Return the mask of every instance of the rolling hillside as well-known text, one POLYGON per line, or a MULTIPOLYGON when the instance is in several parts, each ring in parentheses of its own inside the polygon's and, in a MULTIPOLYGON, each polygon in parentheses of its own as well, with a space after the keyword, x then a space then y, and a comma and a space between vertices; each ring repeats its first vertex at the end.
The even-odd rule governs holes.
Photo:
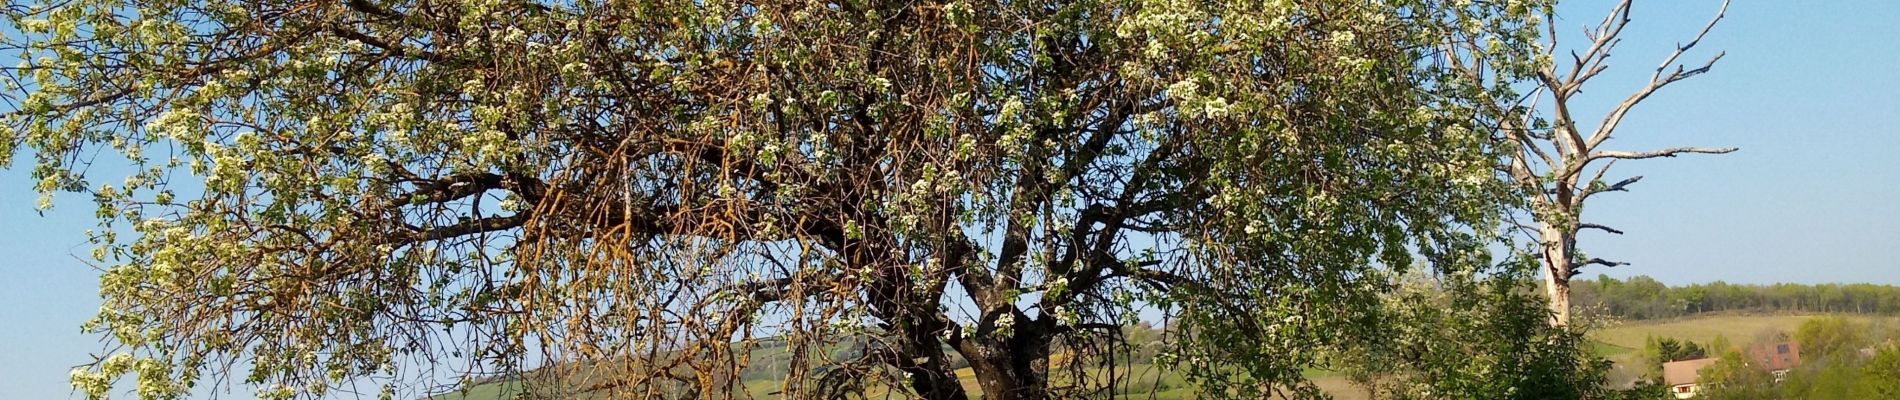
MULTIPOLYGON (((1671 319, 1629 322, 1601 329, 1591 335, 1597 343, 1597 351, 1617 364, 1609 378, 1611 386, 1625 386, 1640 378, 1643 369, 1640 365, 1641 350, 1649 337, 1664 337, 1690 341, 1706 345, 1719 336, 1724 336, 1736 345, 1746 345, 1759 335, 1777 331, 1792 334, 1805 320, 1829 314, 1808 313, 1804 314, 1721 314, 1671 319)), ((1900 325, 1900 317, 1850 314, 1841 316, 1865 323, 1891 326, 1900 325)))
MULTIPOLYGON (((1601 329, 1592 334, 1599 353, 1618 363, 1620 371, 1634 370, 1620 367, 1634 365, 1648 337, 1669 337, 1701 343, 1708 343, 1718 336, 1725 336, 1735 343, 1745 343, 1761 333, 1774 331, 1793 332, 1803 321, 1823 314, 1725 314, 1661 320, 1630 321, 1601 329)), ((1131 367, 1137 372, 1136 382, 1121 399, 1172 399, 1191 398, 1192 391, 1182 379, 1171 374, 1161 374, 1152 365, 1142 364, 1131 367)), ((472 386, 463 391, 436 396, 440 400, 489 400, 510 399, 521 390, 519 382, 511 380, 499 380, 472 386)), ((1338 398, 1346 400, 1367 398, 1365 394, 1344 378, 1321 371, 1314 371, 1308 374, 1321 387, 1338 398)), ((741 385, 757 398, 771 398, 781 382, 768 378, 758 378, 758 374, 748 374, 756 378, 744 380, 741 385)), ((1900 325, 1900 317, 1880 317, 1861 315, 1849 315, 1853 319, 1876 324, 1900 325)), ((975 393, 976 387, 970 369, 958 369, 958 375, 964 379, 966 388, 975 393)), ((1634 379, 1634 373, 1622 372, 1612 376, 1612 383, 1634 379)), ((773 348, 760 348, 761 353, 773 355, 773 348)))
MULTIPOLYGON (((1606 355, 1613 356, 1640 350, 1649 336, 1668 337, 1708 344, 1718 335, 1725 336, 1734 343, 1745 344, 1758 334, 1775 330, 1791 333, 1804 321, 1824 314, 1793 314, 1767 315, 1733 314, 1650 321, 1634 321, 1602 329, 1592 334, 1593 338, 1602 345, 1598 348, 1606 355)), ((1900 317, 1880 317, 1861 315, 1845 315, 1845 317, 1862 322, 1891 325, 1900 323, 1900 317)))

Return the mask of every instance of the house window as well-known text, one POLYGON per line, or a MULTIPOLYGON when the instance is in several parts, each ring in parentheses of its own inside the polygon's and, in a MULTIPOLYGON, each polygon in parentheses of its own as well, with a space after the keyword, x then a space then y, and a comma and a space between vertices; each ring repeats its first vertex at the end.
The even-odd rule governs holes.
POLYGON ((1777 345, 1777 350, 1779 354, 1785 354, 1789 353, 1789 345, 1785 343, 1777 345))

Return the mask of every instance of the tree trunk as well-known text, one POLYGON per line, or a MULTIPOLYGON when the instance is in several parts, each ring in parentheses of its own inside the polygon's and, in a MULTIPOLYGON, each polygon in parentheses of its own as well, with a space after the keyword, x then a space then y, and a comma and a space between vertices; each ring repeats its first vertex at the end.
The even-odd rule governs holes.
POLYGON ((1013 324, 1013 332, 989 332, 985 335, 969 338, 957 343, 956 349, 969 363, 975 378, 985 400, 1044 400, 1052 398, 1047 383, 1047 362, 1053 337, 1053 320, 1029 320, 1019 312, 1012 310, 1018 320, 1025 322, 1013 324))
POLYGON ((1567 244, 1572 240, 1561 227, 1546 224, 1542 228, 1542 255, 1546 276, 1545 280, 1549 311, 1552 313, 1551 322, 1553 326, 1563 327, 1568 325, 1570 318, 1570 288, 1569 281, 1571 269, 1571 255, 1567 244))
POLYGON ((924 399, 933 400, 969 400, 968 396, 956 378, 953 372, 935 370, 922 366, 911 368, 903 368, 905 372, 911 374, 911 385, 924 399))
POLYGON ((971 366, 986 400, 990 399, 1005 400, 1039 400, 1046 399, 1043 374, 1031 368, 1014 355, 1005 355, 980 361, 971 360, 971 366))
MULTIPOLYGON (((1049 398, 1046 385, 1046 369, 1039 364, 1047 359, 1047 341, 1037 338, 1020 336, 1004 344, 992 345, 978 345, 981 357, 967 357, 986 400, 1043 400, 1049 398)), ((1037 336, 1027 332, 1021 332, 1022 336, 1037 336)))
MULTIPOLYGON (((942 287, 924 288, 925 293, 917 293, 905 276, 888 272, 875 278, 870 304, 872 316, 884 321, 884 328, 892 334, 897 349, 889 363, 907 376, 909 386, 921 397, 928 400, 968 400, 969 396, 962 386, 949 362, 949 354, 943 350, 944 341, 938 334, 949 329, 948 320, 939 310, 937 300, 942 287)), ((904 267, 895 267, 874 255, 895 253, 890 248, 873 243, 860 242, 838 246, 850 261, 850 265, 868 266, 877 271, 903 271, 904 267)))
POLYGON ((931 337, 911 337, 906 344, 906 352, 898 357, 913 357, 921 355, 921 359, 900 359, 898 368, 909 376, 912 388, 923 398, 930 400, 968 400, 969 397, 947 362, 948 356, 941 350, 940 343, 931 337))

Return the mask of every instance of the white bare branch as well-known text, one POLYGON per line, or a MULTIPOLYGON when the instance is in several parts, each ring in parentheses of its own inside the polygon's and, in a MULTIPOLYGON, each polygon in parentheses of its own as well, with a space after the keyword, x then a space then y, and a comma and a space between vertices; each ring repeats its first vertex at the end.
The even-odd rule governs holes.
POLYGON ((1630 14, 1632 0, 1624 0, 1610 11, 1593 33, 1586 29, 1586 38, 1592 41, 1590 47, 1580 56, 1573 51, 1572 56, 1574 64, 1561 85, 1553 87, 1563 98, 1580 90, 1582 84, 1606 68, 1603 64, 1610 55, 1610 51, 1621 41, 1619 36, 1622 30, 1631 21, 1630 14))
POLYGON ((1707 72, 1726 53, 1719 53, 1702 65, 1694 69, 1686 69, 1680 65, 1676 65, 1676 61, 1685 53, 1699 44, 1718 22, 1724 18, 1730 0, 1725 0, 1716 14, 1693 39, 1686 43, 1678 45, 1675 50, 1658 68, 1647 85, 1633 93, 1609 113, 1591 136, 1587 147, 1593 149, 1609 138, 1612 133, 1631 109, 1661 88, 1677 81, 1707 72), (1674 65, 1677 69, 1665 77, 1662 73, 1674 65))
POLYGON ((1720 148, 1692 147, 1676 147, 1664 149, 1640 152, 1620 151, 1602 151, 1594 152, 1589 155, 1589 160, 1608 159, 1643 159, 1665 157, 1674 157, 1684 154, 1724 154, 1733 152, 1739 149, 1734 147, 1720 148))
MULTIPOLYGON (((1651 82, 1666 81, 1662 76, 1663 72, 1674 64, 1677 59, 1700 42, 1724 16, 1729 5, 1729 0, 1725 0, 1718 12, 1693 39, 1686 43, 1678 45, 1675 51, 1660 65, 1652 76, 1651 82)), ((1704 71, 1718 59, 1722 57, 1719 53, 1698 70, 1704 71)), ((1676 65, 1678 72, 1671 76, 1680 75, 1682 66, 1676 65)))

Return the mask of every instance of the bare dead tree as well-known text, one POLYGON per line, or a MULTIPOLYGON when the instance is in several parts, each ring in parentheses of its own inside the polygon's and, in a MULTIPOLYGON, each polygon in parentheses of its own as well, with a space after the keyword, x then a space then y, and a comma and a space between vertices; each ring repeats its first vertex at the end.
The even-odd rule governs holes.
POLYGON ((1538 87, 1528 96, 1499 104, 1501 114, 1515 116, 1500 120, 1499 130, 1516 148, 1507 167, 1509 177, 1530 194, 1529 203, 1535 224, 1537 251, 1546 269, 1545 284, 1554 325, 1569 324, 1569 282, 1587 266, 1617 267, 1629 263, 1598 258, 1585 258, 1577 249, 1576 236, 1586 228, 1616 234, 1624 232, 1605 225, 1583 222, 1584 202, 1598 194, 1626 191, 1643 176, 1633 176, 1613 182, 1603 180, 1617 161, 1672 157, 1687 154, 1721 154, 1733 152, 1737 148, 1675 147, 1644 151, 1611 150, 1605 146, 1632 110, 1663 88, 1680 81, 1708 72, 1726 53, 1719 52, 1696 67, 1678 61, 1701 41, 1725 15, 1729 2, 1725 0, 1716 14, 1690 41, 1679 43, 1655 70, 1647 82, 1608 111, 1595 128, 1580 127, 1573 103, 1587 83, 1609 67, 1607 63, 1630 21, 1632 0, 1618 3, 1598 25, 1583 32, 1589 43, 1582 51, 1568 54, 1569 62, 1557 62, 1558 42, 1553 22, 1543 57, 1534 74, 1538 87), (1537 104, 1548 99, 1546 109, 1537 104))

